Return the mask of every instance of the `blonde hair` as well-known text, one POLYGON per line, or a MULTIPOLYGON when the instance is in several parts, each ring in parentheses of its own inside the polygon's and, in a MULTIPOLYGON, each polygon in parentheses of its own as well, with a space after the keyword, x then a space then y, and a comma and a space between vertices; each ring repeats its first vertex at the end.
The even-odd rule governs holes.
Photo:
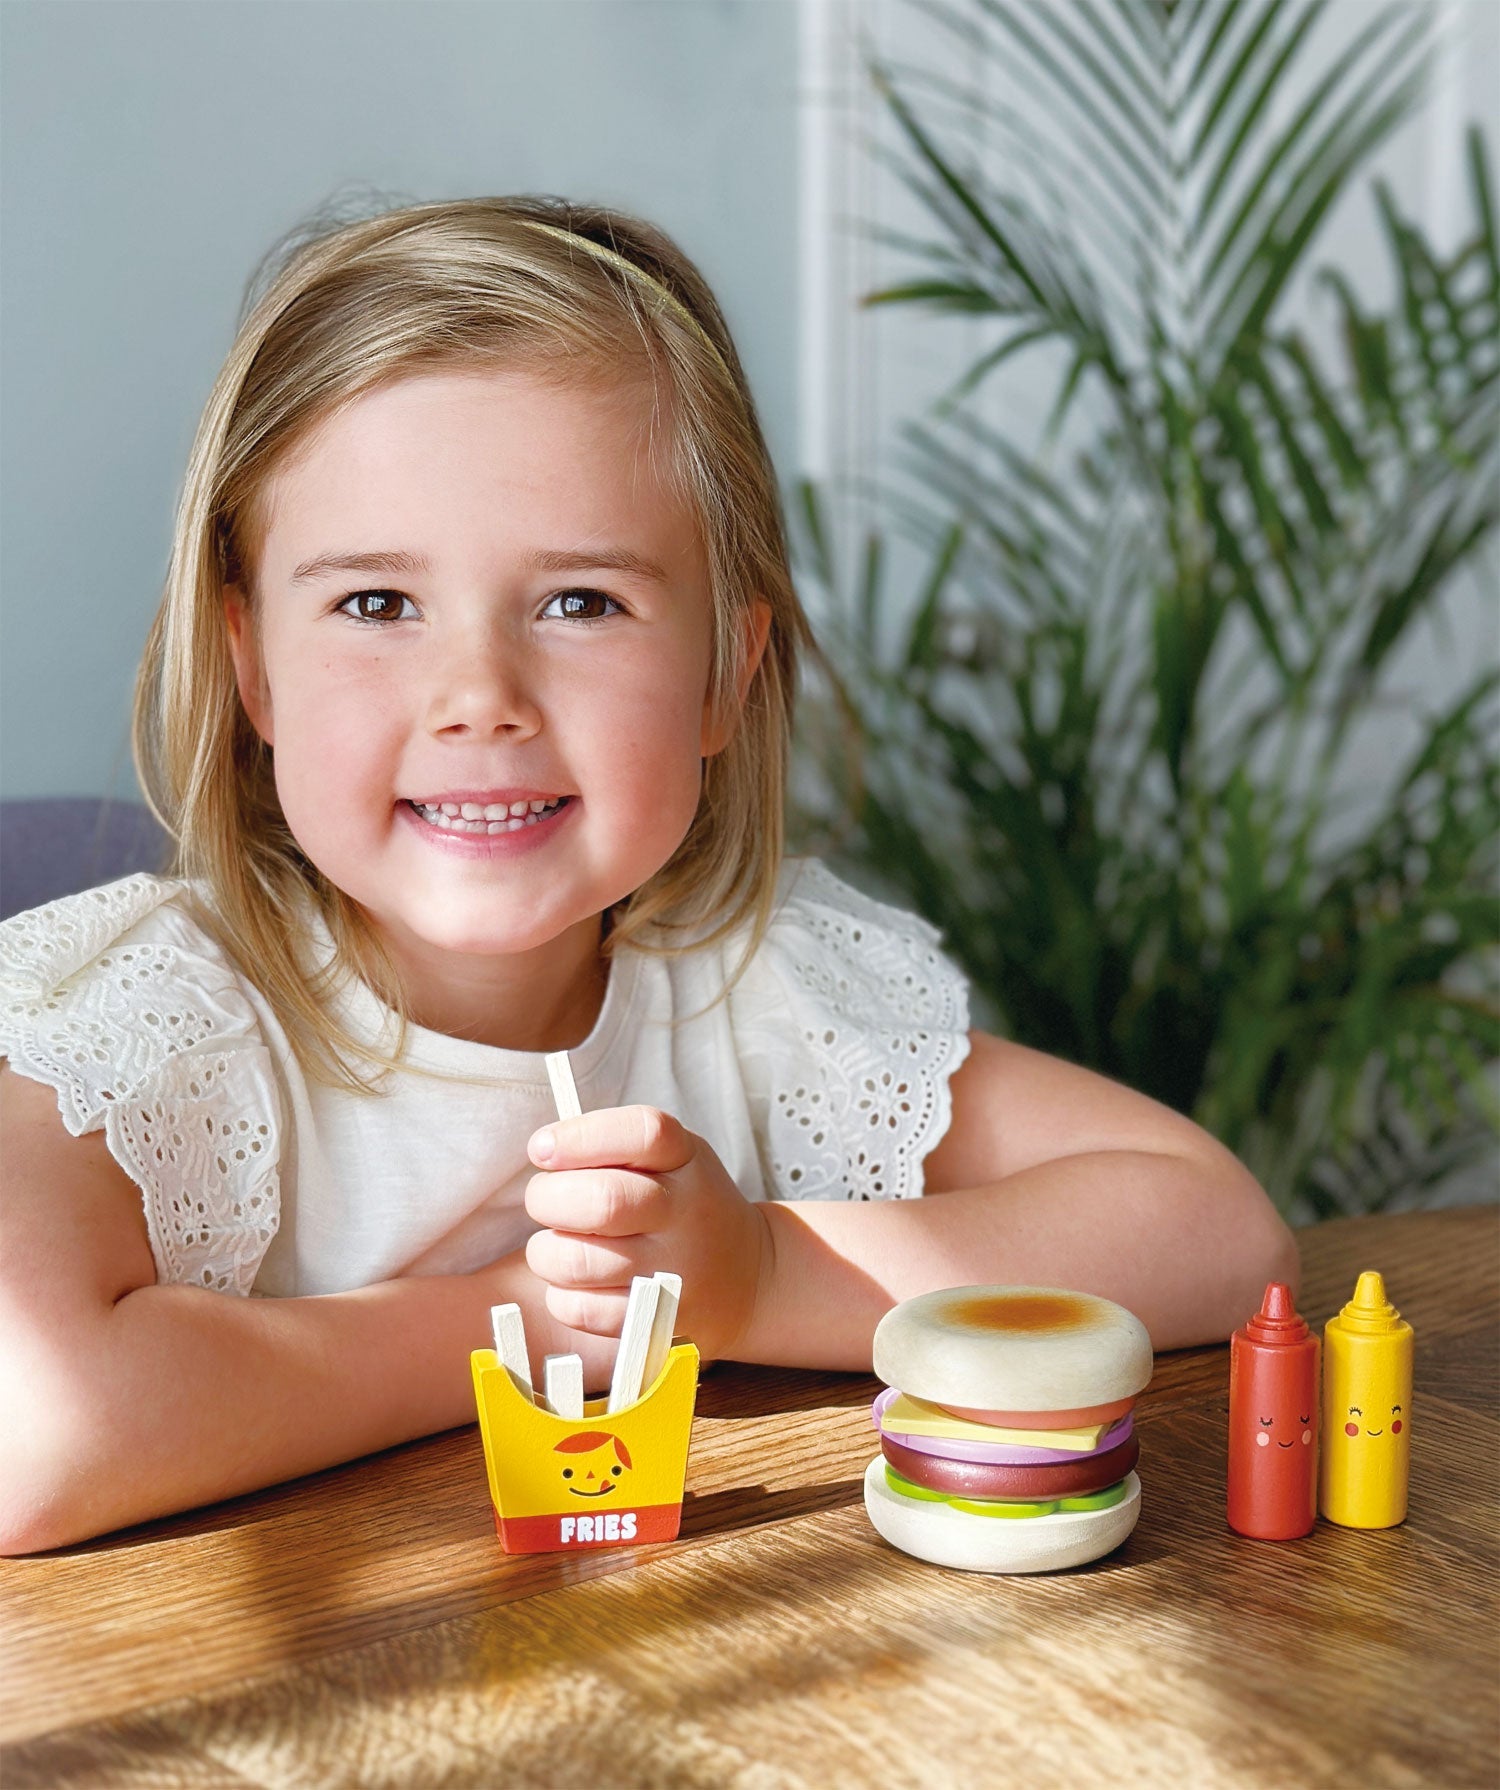
POLYGON ((669 394, 666 475, 697 516, 706 550, 713 618, 709 695, 721 715, 744 678, 750 605, 758 597, 771 607, 768 637, 729 743, 706 762, 698 810, 682 843, 662 869, 610 912, 600 950, 607 959, 624 944, 672 958, 748 925, 747 944, 722 993, 741 977, 769 925, 784 846, 784 811, 799 653, 820 655, 791 579, 777 482, 746 381, 722 313, 697 268, 663 232, 628 214, 528 195, 419 204, 333 225, 313 219, 273 247, 250 281, 234 342, 206 403, 188 461, 163 597, 149 633, 135 689, 131 749, 146 801, 176 842, 165 873, 203 888, 187 895, 196 915, 267 998, 310 1080, 372 1093, 381 1091, 353 1070, 355 1060, 384 1073, 399 1065, 411 1016, 394 962, 364 911, 309 863, 289 830, 276 795, 272 758, 240 702, 223 616, 226 585, 246 591, 259 655, 258 561, 270 478, 323 421, 373 388, 413 373, 490 364, 524 368, 568 383, 650 369, 654 450, 662 387, 669 394), (399 1018, 390 1055, 368 1047, 337 1021, 328 997, 350 975, 363 981, 399 1018), (335 955, 310 979, 295 942, 309 896, 327 923, 335 955))

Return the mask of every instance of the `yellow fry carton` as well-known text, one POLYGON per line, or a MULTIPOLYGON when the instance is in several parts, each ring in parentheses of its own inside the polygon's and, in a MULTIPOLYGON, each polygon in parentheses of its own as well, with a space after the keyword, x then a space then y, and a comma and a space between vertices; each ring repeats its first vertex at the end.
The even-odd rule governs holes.
POLYGON ((605 1398, 587 1401, 582 1419, 563 1418, 539 1407, 524 1395, 491 1348, 471 1352, 471 1368, 497 1532, 503 1549, 510 1554, 585 1549, 674 1539, 678 1535, 699 1363, 697 1346, 686 1341, 673 1346, 654 1382, 635 1403, 610 1415, 605 1398))

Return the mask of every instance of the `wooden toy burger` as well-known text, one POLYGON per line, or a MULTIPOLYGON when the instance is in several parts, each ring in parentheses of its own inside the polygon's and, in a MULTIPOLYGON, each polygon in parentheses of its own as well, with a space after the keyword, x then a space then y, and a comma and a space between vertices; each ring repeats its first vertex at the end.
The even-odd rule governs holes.
POLYGON ((1149 1335, 1137 1316, 1107 1299, 1056 1288, 973 1286, 937 1290, 901 1302, 879 1322, 872 1343, 874 1372, 888 1384, 871 1413, 882 1447, 864 1475, 865 1507, 878 1533, 899 1549, 942 1566, 996 1573, 1032 1573, 1069 1567, 1101 1557, 1122 1543, 1135 1527, 1141 1505, 1132 1411, 1136 1396, 1150 1381, 1154 1361, 1149 1335))

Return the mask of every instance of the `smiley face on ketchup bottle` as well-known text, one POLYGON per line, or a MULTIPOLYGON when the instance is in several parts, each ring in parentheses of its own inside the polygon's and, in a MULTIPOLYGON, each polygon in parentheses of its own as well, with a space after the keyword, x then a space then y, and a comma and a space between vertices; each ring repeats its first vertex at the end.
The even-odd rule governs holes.
POLYGON ((1319 1341, 1295 1310, 1288 1286, 1273 1282, 1266 1288, 1261 1309, 1231 1340, 1227 1514, 1228 1525, 1238 1533, 1258 1539, 1289 1540, 1309 1534, 1317 1517, 1319 1385, 1319 1341))

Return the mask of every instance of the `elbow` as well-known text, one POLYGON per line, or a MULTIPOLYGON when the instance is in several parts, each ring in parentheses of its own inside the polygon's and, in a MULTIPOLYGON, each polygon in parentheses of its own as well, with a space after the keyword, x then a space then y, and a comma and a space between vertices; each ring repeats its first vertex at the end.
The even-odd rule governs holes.
POLYGON ((21 1442, 12 1429, 4 1471, 0 1478, 0 1557, 16 1557, 44 1552, 91 1538, 92 1532, 78 1507, 79 1475, 52 1451, 21 1442))
POLYGON ((1295 1303, 1300 1300, 1302 1273, 1300 1249, 1294 1233, 1279 1214, 1272 1211, 1274 1234, 1270 1244, 1271 1263, 1263 1284, 1279 1280, 1287 1285, 1295 1303))
POLYGON ((1297 1238, 1252 1175, 1225 1151, 1217 1160, 1206 1187, 1202 1182, 1184 1200, 1179 1235, 1184 1272, 1168 1278, 1172 1293, 1149 1327, 1157 1351, 1222 1344, 1261 1307, 1266 1287, 1273 1282, 1286 1283, 1295 1302, 1299 1296, 1302 1274, 1297 1238))
POLYGON ((1224 1341, 1260 1309, 1267 1286, 1277 1282, 1286 1284, 1295 1304, 1300 1295, 1302 1275, 1300 1251, 1295 1235, 1260 1186, 1247 1171, 1243 1171, 1243 1188, 1224 1234, 1225 1247, 1220 1256, 1224 1286, 1220 1318, 1213 1341, 1224 1341))
POLYGON ((0 1472, 0 1558, 35 1554, 89 1540, 110 1526, 99 1518, 97 1441, 99 1426, 76 1398, 68 1397, 56 1378, 39 1372, 26 1389, 10 1383, 0 1398, 0 1432, 6 1436, 4 1465, 0 1472), (38 1384, 46 1380, 50 1399, 38 1384))
POLYGON ((41 1553, 90 1538, 87 1531, 72 1521, 61 1501, 45 1487, 37 1487, 24 1482, 20 1476, 8 1469, 4 1485, 0 1487, 0 1558, 15 1558, 41 1553))

